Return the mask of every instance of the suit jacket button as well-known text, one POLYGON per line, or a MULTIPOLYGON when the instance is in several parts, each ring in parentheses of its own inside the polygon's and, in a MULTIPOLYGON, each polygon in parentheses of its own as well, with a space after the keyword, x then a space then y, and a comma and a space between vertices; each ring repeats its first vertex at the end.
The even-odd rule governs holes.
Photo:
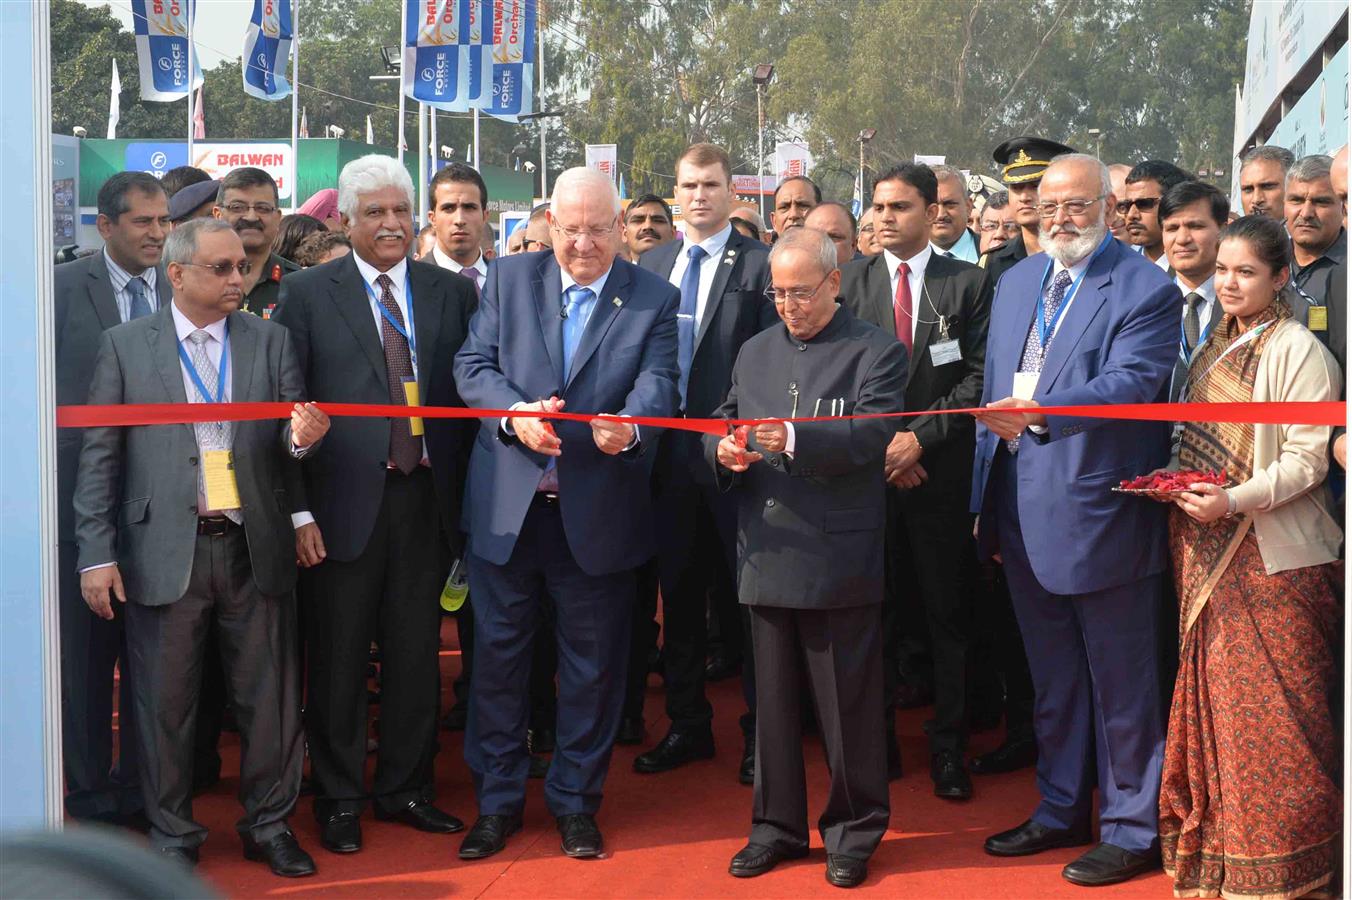
POLYGON ((189 461, 191 466, 196 466, 198 463, 198 457, 190 457, 189 461))
POLYGON ((769 498, 771 499, 767 499, 765 504, 767 508, 772 508, 776 505, 774 498, 769 498))
POLYGON ((771 457, 770 464, 774 467, 779 467, 779 459, 776 457, 771 457))
POLYGON ((807 348, 807 344, 800 342, 796 348, 800 351, 805 351, 807 348))

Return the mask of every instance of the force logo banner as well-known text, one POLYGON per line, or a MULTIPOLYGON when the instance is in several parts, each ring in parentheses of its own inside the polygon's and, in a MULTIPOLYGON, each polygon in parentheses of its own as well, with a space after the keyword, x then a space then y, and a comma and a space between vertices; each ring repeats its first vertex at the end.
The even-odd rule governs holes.
POLYGON ((485 113, 510 121, 516 121, 516 117, 532 111, 534 79, 534 47, 536 40, 537 0, 492 0, 492 17, 489 23, 491 34, 490 66, 481 107, 485 113), (486 95, 491 88, 491 96, 486 95))
POLYGON ((475 0, 408 0, 406 6, 405 39, 403 54, 404 90, 407 96, 440 109, 464 110, 470 71, 468 40, 471 35, 471 6, 475 0))
POLYGON ((195 53, 189 54, 189 15, 195 16, 195 0, 131 0, 142 100, 158 102, 172 101, 186 97, 189 91, 202 85, 203 77, 195 53), (189 73, 190 55, 192 68, 191 79, 189 73))
POLYGON ((291 0, 254 0, 254 8, 244 39, 241 67, 244 91, 250 96, 273 101, 280 100, 291 95, 291 86, 284 75, 291 50, 293 18, 291 0))

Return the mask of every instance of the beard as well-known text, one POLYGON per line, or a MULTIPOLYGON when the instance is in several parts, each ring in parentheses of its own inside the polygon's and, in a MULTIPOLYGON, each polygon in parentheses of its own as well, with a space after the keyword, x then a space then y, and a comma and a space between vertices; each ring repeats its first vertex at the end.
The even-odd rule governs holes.
POLYGON ((1065 226, 1040 226, 1039 231, 1040 244, 1050 257, 1068 267, 1073 265, 1088 256, 1102 241, 1108 232, 1105 222, 1101 220, 1093 225, 1077 231, 1074 237, 1063 237, 1070 230, 1065 226))

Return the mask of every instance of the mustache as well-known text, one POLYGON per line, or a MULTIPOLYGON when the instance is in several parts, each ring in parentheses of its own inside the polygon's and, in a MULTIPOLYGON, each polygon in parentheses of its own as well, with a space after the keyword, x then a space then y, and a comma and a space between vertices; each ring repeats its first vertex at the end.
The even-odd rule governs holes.
POLYGON ((405 236, 402 231, 395 230, 381 229, 375 234, 375 238, 390 237, 395 237, 403 239, 405 236))
POLYGON ((637 235, 638 238, 650 237, 656 239, 660 237, 656 231, 651 229, 645 229, 640 231, 637 235))
POLYGON ((241 219, 236 223, 234 227, 237 232, 250 229, 264 231, 262 221, 241 219))

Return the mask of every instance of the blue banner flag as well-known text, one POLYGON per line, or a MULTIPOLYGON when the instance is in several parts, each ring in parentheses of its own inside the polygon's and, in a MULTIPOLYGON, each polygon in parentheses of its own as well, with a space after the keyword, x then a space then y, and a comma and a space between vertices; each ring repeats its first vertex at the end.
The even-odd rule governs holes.
POLYGON ((291 50, 293 17, 291 0, 254 0, 253 12, 245 35, 242 56, 242 74, 244 91, 250 96, 272 101, 280 100, 289 96, 292 88, 285 75, 288 60, 291 50))
POLYGON ((406 0, 405 38, 403 51, 404 91, 412 99, 446 110, 466 110, 462 97, 469 74, 468 56, 462 51, 470 32, 470 0, 406 0))
POLYGON ((518 116, 533 111, 534 71, 534 51, 537 21, 537 0, 492 0, 490 17, 485 22, 485 43, 487 47, 482 98, 475 104, 487 114, 509 121, 516 121, 518 116))
POLYGON ((191 79, 189 75, 188 18, 195 13, 195 0, 131 0, 140 79, 140 97, 147 101, 166 102, 184 98, 203 81, 201 69, 194 52, 191 79))

